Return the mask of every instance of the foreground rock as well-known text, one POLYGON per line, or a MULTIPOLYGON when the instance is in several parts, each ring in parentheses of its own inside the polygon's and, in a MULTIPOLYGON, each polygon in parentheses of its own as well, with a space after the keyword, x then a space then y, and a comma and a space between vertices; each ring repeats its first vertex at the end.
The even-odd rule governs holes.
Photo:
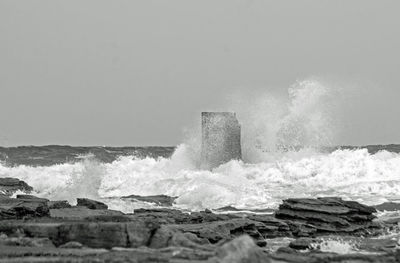
MULTIPOLYGON (((384 225, 373 222, 375 209, 370 207, 336 198, 304 199, 293 199, 285 200, 275 215, 243 213, 225 214, 215 214, 209 210, 198 212, 186 213, 179 210, 163 208, 155 209, 138 209, 132 214, 109 210, 105 204, 94 200, 81 199, 77 202, 81 205, 72 207, 66 202, 55 202, 29 195, 18 195, 17 198, 4 197, 0 199, 0 261, 27 262, 206 262, 210 263, 225 262, 396 262, 400 257, 397 251, 397 240, 392 238, 368 238, 384 225), (341 255, 323 250, 327 240, 356 244, 353 250, 380 253, 379 256, 352 254, 341 255), (273 250, 270 244, 279 239, 286 240, 273 250)), ((395 229, 396 225, 391 224, 391 230, 395 229)))
POLYGON ((247 262, 250 263, 267 263, 271 262, 269 256, 260 249, 249 236, 241 236, 228 243, 224 244, 222 247, 218 248, 216 253, 216 257, 212 258, 210 262, 243 263, 247 262))
POLYGON ((38 198, 39 199, 31 198, 26 199, 18 198, 18 199, 6 197, 0 197, 0 220, 9 219, 20 219, 30 217, 45 217, 49 216, 49 210, 47 204, 47 200, 38 198))
POLYGON ((26 192, 30 192, 34 189, 25 182, 16 178, 10 178, 6 177, 8 178, 0 178, 0 194, 10 196, 16 192, 19 191, 26 192))
POLYGON ((109 249, 113 247, 138 247, 147 245, 151 237, 158 226, 149 222, 142 221, 128 222, 87 222, 83 221, 71 222, 39 222, 9 221, 0 221, 0 231, 8 236, 19 236, 22 234, 28 237, 43 238, 47 238, 53 242, 57 247, 72 241, 78 242, 88 247, 95 248, 105 248, 109 249))
POLYGON ((108 209, 108 206, 105 204, 101 202, 85 198, 77 198, 77 206, 82 206, 86 207, 90 209, 108 209))
POLYGON ((275 214, 276 218, 285 220, 290 226, 295 236, 310 236, 329 233, 358 235, 363 234, 369 234, 381 227, 378 224, 372 221, 375 217, 373 213, 376 212, 375 208, 363 205, 353 201, 345 201, 340 198, 335 198, 304 199, 292 199, 284 200, 282 205, 280 205, 279 209, 275 214))
POLYGON ((105 217, 120 216, 124 215, 122 212, 113 210, 103 209, 90 209, 86 207, 81 207, 77 206, 79 207, 62 208, 58 209, 50 209, 50 217, 59 219, 70 220, 87 220, 88 218, 101 217, 105 217))
POLYGON ((48 201, 48 205, 49 209, 56 209, 69 208, 73 207, 67 202, 69 201, 63 200, 59 201, 48 201))

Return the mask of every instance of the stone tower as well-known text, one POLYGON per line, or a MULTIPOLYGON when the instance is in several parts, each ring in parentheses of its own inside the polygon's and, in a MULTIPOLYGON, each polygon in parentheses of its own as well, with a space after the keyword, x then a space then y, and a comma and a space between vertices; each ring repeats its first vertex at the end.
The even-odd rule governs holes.
POLYGON ((202 112, 202 140, 201 163, 201 169, 211 169, 216 167, 233 159, 241 160, 241 128, 235 113, 229 112, 202 112))

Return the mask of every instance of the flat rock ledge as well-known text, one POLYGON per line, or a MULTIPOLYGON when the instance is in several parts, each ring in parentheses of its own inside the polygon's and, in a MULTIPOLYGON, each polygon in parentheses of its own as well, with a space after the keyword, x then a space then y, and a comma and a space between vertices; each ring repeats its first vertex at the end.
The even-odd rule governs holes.
POLYGON ((352 235, 365 235, 372 234, 381 228, 379 224, 373 221, 377 217, 373 214, 377 212, 375 208, 363 205, 353 201, 345 201, 340 198, 331 197, 326 198, 308 199, 292 199, 284 200, 275 214, 276 218, 284 220, 291 226, 292 232, 295 236, 305 237, 319 235, 324 235, 330 233, 352 235))
POLYGON ((187 213, 170 208, 146 209, 137 209, 131 214, 125 214, 119 211, 109 210, 105 204, 94 200, 80 199, 77 206, 72 206, 65 201, 52 201, 30 195, 19 195, 15 199, 3 195, 0 199, 0 262, 231 262, 398 262, 400 253, 397 249, 397 243, 391 240, 369 238, 396 228, 397 223, 389 224, 377 221, 374 215, 376 209, 350 201, 345 201, 339 198, 293 199, 285 200, 275 213, 270 215, 245 213, 216 214, 209 210, 199 212, 187 213), (353 243, 358 241, 359 247, 379 254, 367 254, 353 253, 344 255, 323 251, 318 247, 325 239, 335 237, 350 238, 353 243), (271 244, 277 240, 292 240, 273 250, 271 244))

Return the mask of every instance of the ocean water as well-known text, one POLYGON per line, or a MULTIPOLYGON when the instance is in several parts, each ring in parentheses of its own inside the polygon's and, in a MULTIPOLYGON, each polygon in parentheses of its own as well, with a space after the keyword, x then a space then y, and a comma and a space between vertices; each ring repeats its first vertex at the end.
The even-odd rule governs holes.
POLYGON ((400 145, 336 148, 320 150, 310 149, 302 149, 297 151, 283 152, 272 161, 249 163, 233 160, 210 171, 199 169, 193 159, 188 145, 183 144, 176 147, 121 148, 115 149, 98 147, 90 148, 59 146, 1 148, 0 177, 14 177, 25 181, 33 187, 36 195, 54 200, 67 200, 74 204, 77 197, 85 197, 99 199, 109 204, 111 208, 129 212, 138 207, 150 207, 150 204, 121 199, 121 197, 133 194, 138 195, 149 195, 164 194, 178 197, 175 206, 180 209, 199 210, 207 208, 214 209, 226 206, 232 206, 242 209, 257 209, 276 208, 284 198, 298 197, 338 196, 368 204, 377 204, 387 201, 400 199, 400 145))
POLYGON ((247 100, 245 94, 240 94, 238 100, 232 99, 231 107, 225 108, 236 112, 242 128, 242 145, 243 161, 233 160, 210 171, 200 169, 199 129, 194 128, 180 145, 173 147, 83 147, 57 146, 0 148, 0 177, 14 177, 25 181, 33 187, 36 195, 54 200, 67 200, 74 204, 78 197, 92 198, 104 201, 110 208, 130 212, 135 208, 153 206, 149 204, 120 198, 129 195, 151 195, 164 194, 177 197, 175 207, 179 209, 191 210, 214 209, 226 206, 231 206, 241 209, 275 209, 284 198, 302 197, 338 196, 370 205, 400 200, 400 145, 374 145, 363 147, 336 147, 341 132, 340 127, 346 127, 340 122, 347 113, 342 111, 350 98, 344 92, 348 90, 325 83, 315 79, 307 79, 297 82, 289 87, 285 98, 268 94, 247 100))

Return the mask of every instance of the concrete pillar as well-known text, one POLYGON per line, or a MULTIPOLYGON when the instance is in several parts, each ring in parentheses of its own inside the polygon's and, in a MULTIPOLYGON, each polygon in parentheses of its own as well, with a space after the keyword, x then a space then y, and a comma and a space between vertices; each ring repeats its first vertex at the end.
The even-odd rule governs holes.
POLYGON ((233 159, 241 159, 241 128, 235 113, 227 112, 202 112, 202 141, 201 164, 201 169, 211 169, 216 167, 233 159))

